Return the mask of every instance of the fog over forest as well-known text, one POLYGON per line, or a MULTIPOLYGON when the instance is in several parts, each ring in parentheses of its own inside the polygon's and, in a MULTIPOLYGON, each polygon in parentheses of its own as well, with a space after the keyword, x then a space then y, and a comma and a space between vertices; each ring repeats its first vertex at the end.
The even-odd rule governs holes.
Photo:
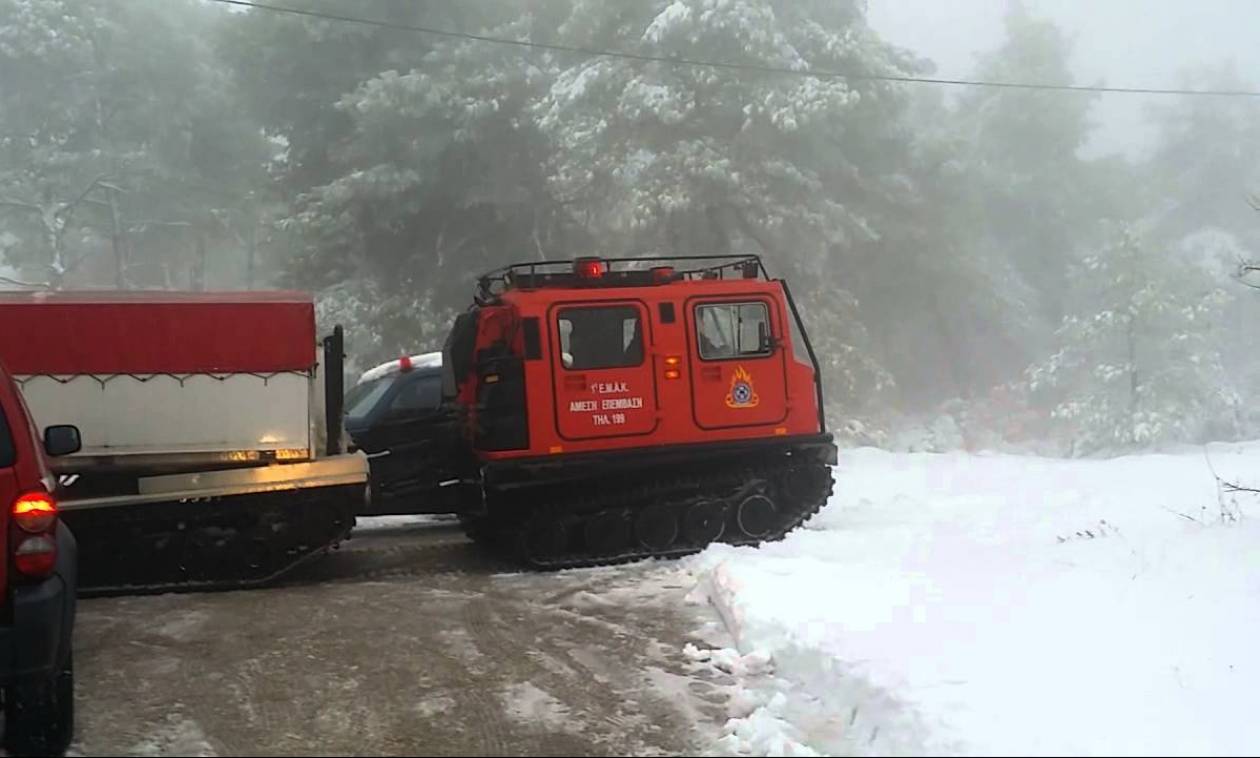
POLYGON ((453 316, 468 306, 476 274, 510 262, 583 256, 757 253, 791 285, 822 361, 830 422, 843 442, 920 449, 1018 449, 1079 456, 1260 436, 1260 357, 1250 332, 1260 312, 1260 276, 1246 270, 1260 255, 1260 95, 1260 78, 1250 6, 1223 1, 1191 25, 1182 3, 1031 2, 897 4, 901 0, 460 0, 277 0, 276 5, 383 22, 371 25, 195 0, 0 0, 0 288, 302 289, 316 293, 323 325, 345 324, 354 366, 440 347, 453 316), (416 26, 525 42, 730 64, 718 67, 503 44, 401 28, 416 26), (1053 89, 1068 84, 1235 91, 1234 96, 1144 96, 1053 89), (1048 88, 957 87, 895 81, 909 76, 1052 85, 1048 88), (1141 72, 1133 40, 1145 40, 1150 67, 1141 72))

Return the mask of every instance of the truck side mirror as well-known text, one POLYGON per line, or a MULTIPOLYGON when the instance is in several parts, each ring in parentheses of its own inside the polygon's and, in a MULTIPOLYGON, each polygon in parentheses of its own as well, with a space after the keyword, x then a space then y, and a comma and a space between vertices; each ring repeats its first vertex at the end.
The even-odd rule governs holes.
POLYGON ((48 455, 54 457, 69 455, 80 451, 82 447, 80 431, 77 427, 70 425, 57 425, 46 427, 44 435, 44 446, 48 455))

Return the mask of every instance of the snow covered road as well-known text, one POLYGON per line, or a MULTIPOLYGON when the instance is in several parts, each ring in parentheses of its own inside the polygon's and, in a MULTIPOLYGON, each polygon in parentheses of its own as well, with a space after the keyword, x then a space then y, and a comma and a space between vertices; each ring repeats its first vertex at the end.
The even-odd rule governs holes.
MULTIPOLYGON (((1246 493, 1221 496, 1203 451, 1072 462, 1010 456, 895 454, 866 449, 842 452, 834 499, 812 522, 783 541, 760 549, 713 547, 687 564, 724 618, 738 652, 689 649, 693 658, 737 673, 722 750, 757 754, 970 754, 1253 754, 1260 749, 1260 721, 1253 716, 1260 666, 1260 502, 1246 493)), ((1260 487, 1260 444, 1210 447, 1210 464, 1226 479, 1260 487)))
POLYGON ((721 696, 680 650, 698 623, 684 598, 691 586, 673 561, 551 574, 522 574, 498 565, 468 544, 457 527, 422 519, 370 519, 341 550, 311 565, 286 585, 257 591, 97 599, 81 602, 76 637, 78 729, 74 753, 86 755, 662 755, 696 753, 717 739, 722 713, 721 696))

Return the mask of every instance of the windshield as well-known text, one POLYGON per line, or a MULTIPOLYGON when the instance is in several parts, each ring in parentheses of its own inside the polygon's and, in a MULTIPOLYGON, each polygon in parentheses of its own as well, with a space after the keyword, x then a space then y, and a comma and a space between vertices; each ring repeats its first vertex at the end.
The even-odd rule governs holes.
POLYGON ((355 386, 347 393, 345 402, 347 417, 356 419, 364 417, 374 408, 381 398, 389 389, 396 375, 391 374, 355 386))

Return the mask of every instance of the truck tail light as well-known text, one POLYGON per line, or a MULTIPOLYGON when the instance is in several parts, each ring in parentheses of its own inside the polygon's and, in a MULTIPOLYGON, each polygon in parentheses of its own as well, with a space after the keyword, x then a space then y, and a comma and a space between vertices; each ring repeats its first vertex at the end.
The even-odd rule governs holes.
POLYGON ((51 574, 56 564, 56 538, 51 532, 55 528, 58 512, 54 498, 46 492, 30 492, 20 496, 14 501, 11 511, 16 530, 11 544, 15 545, 13 560, 18 572, 28 577, 41 578, 51 574))
POLYGON ((18 571, 25 576, 37 578, 46 576, 52 573, 56 563, 56 541, 48 535, 25 536, 19 543, 14 553, 14 563, 18 571))
POLYGON ((46 493, 32 492, 20 496, 14 503, 12 509, 12 515, 15 523, 22 531, 32 534, 37 534, 49 531, 52 527, 57 517, 57 507, 52 497, 46 493))
POLYGON ((664 360, 666 368, 663 375, 667 379, 679 379, 681 375, 679 367, 682 359, 678 356, 666 356, 664 360))

